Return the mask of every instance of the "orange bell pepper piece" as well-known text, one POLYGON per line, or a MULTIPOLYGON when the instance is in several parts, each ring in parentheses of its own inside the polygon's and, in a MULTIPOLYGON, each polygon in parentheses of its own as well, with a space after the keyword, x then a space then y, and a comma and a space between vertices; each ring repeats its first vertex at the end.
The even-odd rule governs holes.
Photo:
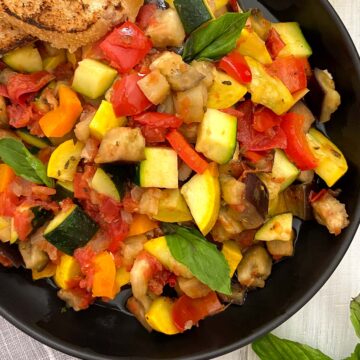
POLYGON ((92 292, 93 297, 105 297, 111 299, 115 298, 115 290, 116 268, 114 258, 112 254, 105 251, 95 256, 94 261, 95 270, 94 275, 93 281, 92 292))
POLYGON ((0 164, 0 193, 5 191, 9 185, 14 179, 16 175, 12 168, 6 164, 0 164))
POLYGON ((59 106, 46 114, 40 119, 39 123, 42 130, 47 137, 61 137, 65 135, 71 131, 75 124, 83 109, 80 101, 76 93, 70 88, 62 84, 59 88, 59 106))
POLYGON ((151 220, 147 215, 139 214, 134 214, 132 223, 130 225, 129 234, 128 232, 128 237, 143 234, 158 227, 158 222, 154 221, 151 220))

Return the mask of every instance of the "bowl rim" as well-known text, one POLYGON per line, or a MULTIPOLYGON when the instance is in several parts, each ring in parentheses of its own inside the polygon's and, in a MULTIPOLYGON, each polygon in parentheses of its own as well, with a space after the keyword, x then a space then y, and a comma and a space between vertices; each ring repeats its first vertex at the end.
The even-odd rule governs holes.
MULTIPOLYGON (((251 343, 256 339, 270 332, 282 324, 296 313, 317 294, 337 268, 350 246, 360 225, 360 203, 355 209, 354 217, 355 217, 348 230, 344 242, 326 270, 312 286, 308 292, 295 303, 284 313, 263 326, 256 332, 231 344, 215 350, 205 353, 204 352, 187 356, 178 357, 175 359, 198 360, 214 358, 231 352, 239 349, 251 343)), ((52 339, 40 333, 31 326, 24 323, 20 320, 5 311, 0 304, 0 315, 17 328, 29 336, 45 345, 69 355, 82 359, 94 360, 121 359, 122 357, 89 353, 88 349, 75 346, 71 348, 67 346, 65 341, 52 339)), ((360 58, 354 42, 340 17, 328 0, 318 0, 339 30, 344 41, 345 46, 352 59, 358 59, 355 62, 355 69, 360 79, 360 58)), ((131 359, 142 359, 139 357, 134 357, 131 359)))

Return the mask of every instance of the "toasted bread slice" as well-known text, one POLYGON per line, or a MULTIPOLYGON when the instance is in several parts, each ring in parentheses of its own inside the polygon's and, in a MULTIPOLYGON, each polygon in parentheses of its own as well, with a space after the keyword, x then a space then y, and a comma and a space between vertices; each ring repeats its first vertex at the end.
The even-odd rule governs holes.
POLYGON ((83 46, 96 41, 102 37, 114 26, 127 19, 134 20, 144 0, 0 0, 0 20, 33 36, 49 43, 56 48, 66 48, 72 52, 83 46))
POLYGON ((10 25, 4 23, 0 21, 0 56, 18 47, 26 44, 30 42, 34 41, 34 38, 10 25))

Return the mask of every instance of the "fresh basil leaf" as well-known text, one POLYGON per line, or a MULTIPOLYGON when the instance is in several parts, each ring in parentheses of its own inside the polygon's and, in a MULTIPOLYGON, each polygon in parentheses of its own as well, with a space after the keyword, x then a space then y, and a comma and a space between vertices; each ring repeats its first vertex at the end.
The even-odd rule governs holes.
POLYGON ((280 338, 272 334, 268 334, 263 337, 257 340, 252 344, 252 348, 261 360, 331 360, 331 358, 324 354, 320 351, 309 346, 288 340, 280 338))
POLYGON ((360 360, 360 344, 358 344, 355 349, 351 356, 345 359, 346 360, 360 360))
POLYGON ((213 290, 229 295, 231 294, 229 270, 229 266, 223 255, 214 244, 211 243, 197 230, 173 224, 163 224, 162 228, 165 232, 166 241, 172 255, 177 261, 189 268, 193 275, 213 290))
POLYGON ((233 50, 250 14, 249 12, 245 13, 228 13, 215 20, 213 20, 192 32, 185 44, 183 56, 183 59, 188 62, 194 59, 205 59, 216 60, 227 54, 233 50))
POLYGON ((45 165, 36 157, 30 153, 26 147, 19 141, 11 138, 5 138, 0 140, 0 156, 1 160, 12 168, 17 175, 37 184, 44 184, 49 187, 54 187, 54 181, 48 177, 45 165))
POLYGON ((354 328, 357 336, 360 338, 360 295, 359 295, 351 301, 350 306, 350 318, 354 328))

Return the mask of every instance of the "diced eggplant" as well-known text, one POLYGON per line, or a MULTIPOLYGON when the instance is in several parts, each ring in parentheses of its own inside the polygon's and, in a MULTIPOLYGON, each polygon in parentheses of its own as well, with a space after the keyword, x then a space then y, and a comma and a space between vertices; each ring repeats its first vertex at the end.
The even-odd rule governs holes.
POLYGON ((262 13, 259 9, 253 9, 251 12, 250 20, 252 29, 253 29, 261 39, 265 41, 271 28, 271 22, 264 17, 262 13))
POLYGON ((125 127, 118 127, 110 130, 104 137, 101 143, 98 154, 95 159, 95 163, 107 163, 120 161, 135 162, 140 161, 145 159, 145 140, 140 129, 137 128, 133 129, 125 127))
POLYGON ((315 121, 315 118, 313 114, 309 108, 301 101, 298 101, 290 110, 290 111, 299 115, 302 115, 304 120, 303 129, 304 133, 307 133, 312 125, 315 121))
POLYGON ((242 232, 244 228, 241 222, 233 216, 232 216, 234 212, 233 212, 231 208, 225 207, 221 207, 220 211, 219 212, 218 220, 225 230, 227 232, 230 234, 238 234, 242 232))
POLYGON ((348 215, 346 211, 345 205, 338 200, 327 191, 326 193, 317 200, 311 203, 314 213, 315 218, 319 224, 326 226, 331 234, 339 235, 343 229, 349 225, 348 215))
POLYGON ((136 318, 144 327, 147 331, 151 332, 152 330, 145 318, 145 312, 144 308, 140 302, 134 297, 130 297, 128 300, 126 305, 128 310, 133 314, 136 318))
POLYGON ((141 89, 144 94, 153 104, 157 105, 164 102, 167 97, 169 96, 170 92, 170 86, 165 76, 161 74, 159 70, 154 70, 139 81, 138 80, 138 85, 141 89))
POLYGON ((260 216, 264 219, 266 218, 268 210, 269 198, 268 192, 265 185, 263 183, 255 174, 249 173, 245 180, 245 199, 251 204, 252 204, 260 216))
POLYGON ((291 186, 283 192, 283 194, 286 206, 288 212, 290 212, 295 216, 303 220, 310 220, 313 218, 311 206, 309 199, 311 191, 313 188, 313 183, 309 183, 305 184, 293 185, 291 186))
POLYGON ((12 265, 17 268, 24 265, 24 263, 22 257, 20 253, 17 245, 12 245, 9 243, 5 243, 1 241, 0 242, 0 256, 5 258, 9 260, 12 265))
POLYGON ((2 96, 0 96, 0 128, 5 128, 5 129, 9 127, 9 120, 7 114, 5 98, 2 96))
POLYGON ((219 179, 220 179, 221 193, 223 199, 227 204, 232 205, 238 205, 244 202, 245 195, 245 191, 246 185, 242 182, 229 175, 221 175, 219 179))
POLYGON ((293 231, 292 239, 289 241, 278 241, 280 240, 270 241, 266 242, 267 249, 272 256, 277 260, 280 258, 293 256, 294 252, 294 240, 295 236, 293 231))
POLYGON ((207 88, 210 88, 214 81, 215 75, 214 70, 215 72, 215 67, 212 63, 205 61, 192 61, 191 66, 195 68, 198 72, 204 75, 204 79, 202 81, 207 88))
POLYGON ((306 99, 311 109, 316 117, 322 122, 326 122, 330 120, 332 114, 337 110, 341 103, 341 99, 340 94, 336 91, 334 82, 330 73, 326 70, 322 70, 315 68, 313 77, 309 81, 309 86, 310 92, 306 99))
POLYGON ((214 241, 219 242, 221 243, 231 239, 234 237, 234 234, 232 234, 227 231, 226 230, 220 221, 217 221, 211 231, 211 235, 214 240, 214 241))
POLYGON ((174 100, 172 94, 169 94, 161 104, 157 107, 157 111, 163 113, 171 114, 175 114, 175 109, 174 100))
POLYGON ((187 278, 182 277, 178 277, 177 279, 180 290, 188 296, 188 297, 193 298, 199 298, 203 297, 207 295, 211 292, 211 289, 207 286, 199 281, 197 278, 193 277, 189 279, 187 278))
POLYGON ((225 303, 233 304, 238 305, 243 305, 245 301, 247 293, 247 288, 242 286, 238 283, 236 282, 235 284, 235 282, 231 284, 231 295, 227 295, 219 293, 218 294, 219 298, 225 303))
POLYGON ((305 184, 309 184, 310 183, 314 180, 314 176, 315 174, 313 170, 304 170, 306 171, 301 171, 297 178, 297 180, 305 184))
POLYGON ((181 46, 183 43, 186 35, 182 23, 176 10, 171 8, 164 10, 156 10, 154 17, 154 21, 151 21, 149 25, 146 30, 146 34, 151 38, 154 47, 160 48, 164 48, 172 46, 181 46))
POLYGON ((196 143, 199 125, 198 123, 190 123, 188 124, 183 124, 179 129, 179 130, 189 143, 194 144, 196 143))
POLYGON ((76 311, 78 311, 86 309, 89 305, 84 299, 82 293, 78 293, 77 291, 73 289, 69 289, 65 290, 64 289, 60 289, 57 294, 59 298, 65 302, 67 306, 67 307, 71 308, 76 311))
POLYGON ((19 243, 19 250, 23 258, 26 268, 34 270, 39 271, 43 270, 49 262, 49 256, 37 246, 30 241, 23 241, 19 243))
POLYGON ((160 9, 166 10, 169 7, 167 2, 164 0, 145 0, 144 3, 147 4, 154 4, 160 9))
POLYGON ((262 247, 257 245, 252 247, 245 252, 244 256, 239 265, 237 269, 237 274, 238 280, 241 285, 249 288, 253 288, 258 287, 263 288, 265 285, 265 281, 269 276, 271 272, 272 266, 272 260, 266 249, 262 247))

